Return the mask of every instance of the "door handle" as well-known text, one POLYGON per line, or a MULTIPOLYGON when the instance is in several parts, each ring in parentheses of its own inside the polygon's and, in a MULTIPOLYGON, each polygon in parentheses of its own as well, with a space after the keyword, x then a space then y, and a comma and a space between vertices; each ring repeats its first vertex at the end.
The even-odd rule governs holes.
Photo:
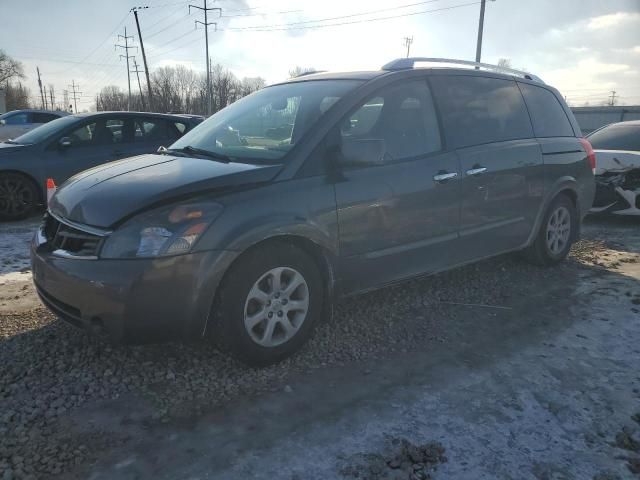
POLYGON ((487 171, 487 168, 485 167, 476 167, 478 168, 473 168, 466 171, 466 175, 471 176, 478 175, 483 173, 487 171))
POLYGON ((458 174, 455 172, 448 173, 444 172, 446 173, 440 173, 436 174, 433 178, 434 181, 438 182, 442 182, 455 178, 458 174))

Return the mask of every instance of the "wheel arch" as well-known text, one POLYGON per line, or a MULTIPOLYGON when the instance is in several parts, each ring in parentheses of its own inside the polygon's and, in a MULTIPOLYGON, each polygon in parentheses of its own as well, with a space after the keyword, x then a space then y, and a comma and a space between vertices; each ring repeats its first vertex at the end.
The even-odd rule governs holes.
POLYGON ((578 185, 575 178, 566 176, 559 179, 552 185, 537 213, 534 227, 530 233, 525 246, 529 246, 534 242, 540 228, 546 212, 552 202, 560 195, 565 195, 570 198, 576 210, 577 224, 574 234, 573 240, 580 238, 580 207, 578 199, 578 185))
MULTIPOLYGON (((333 316, 333 301, 336 294, 335 283, 335 255, 328 247, 317 242, 305 236, 291 233, 280 233, 255 241, 240 252, 228 266, 224 272, 217 286, 211 307, 212 311, 215 308, 218 301, 221 288, 227 280, 229 274, 243 257, 249 253, 258 249, 265 248, 273 244, 282 244, 294 246, 309 255, 318 268, 322 277, 325 288, 325 296, 323 303, 324 316, 330 318, 333 316)), ((210 333, 210 329, 215 327, 211 321, 211 314, 209 314, 204 331, 204 334, 210 333)))

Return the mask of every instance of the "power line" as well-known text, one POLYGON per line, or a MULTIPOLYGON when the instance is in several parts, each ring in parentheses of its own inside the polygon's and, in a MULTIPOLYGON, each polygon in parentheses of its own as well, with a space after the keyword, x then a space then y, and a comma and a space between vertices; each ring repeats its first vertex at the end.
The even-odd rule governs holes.
MULTIPOLYGON (((468 3, 455 5, 441 8, 408 13, 375 18, 371 19, 363 19, 345 22, 336 23, 321 25, 305 25, 296 27, 297 22, 293 24, 286 24, 289 25, 295 25, 289 28, 272 28, 272 26, 256 27, 249 31, 258 32, 285 31, 292 30, 315 29, 327 28, 331 27, 364 23, 374 22, 407 17, 450 10, 480 4, 480 1, 477 1, 468 3)), ((245 31, 249 29, 245 28, 232 28, 220 29, 227 31, 245 31)))
POLYGON ((137 62, 134 56, 134 67, 135 69, 130 73, 136 73, 138 86, 139 86, 139 91, 141 99, 143 112, 145 110, 144 97, 142 91, 139 74, 141 72, 138 68, 137 62))
MULTIPOLYGON (((312 23, 318 23, 328 21, 341 20, 346 18, 350 18, 369 15, 402 9, 425 4, 434 3, 441 0, 427 0, 419 2, 395 6, 386 8, 362 12, 325 18, 321 19, 309 20, 280 24, 275 24, 266 27, 277 27, 301 25, 312 23)), ((265 25, 254 25, 256 26, 238 27, 232 30, 243 29, 250 30, 256 28, 256 29, 265 28, 265 25)))
MULTIPOLYGON (((151 85, 149 75, 149 70, 142 37, 141 32, 138 16, 138 10, 144 8, 149 8, 147 7, 134 7, 132 10, 134 14, 137 29, 142 52, 143 61, 144 65, 147 84, 149 100, 149 109, 152 110, 152 105, 153 105, 151 85)), ((139 75, 137 72, 138 78, 138 83, 140 87, 139 75)), ((137 71, 137 64, 136 66, 136 73, 137 71)), ((140 93, 142 97, 142 90, 140 93)), ((144 99, 143 104, 144 106, 144 99)))
POLYGON ((404 45, 407 47, 406 54, 407 59, 410 55, 410 49, 411 45, 413 42, 414 41, 413 36, 409 37, 404 37, 404 45))
POLYGON ((133 46, 129 46, 128 40, 135 38, 127 35, 126 25, 124 31, 124 35, 118 35, 119 40, 121 37, 124 41, 125 45, 116 44, 114 48, 123 48, 125 51, 125 55, 120 54, 119 58, 125 58, 126 60, 127 71, 128 91, 127 110, 130 111, 131 97, 131 91, 130 72, 129 59, 134 57, 129 55, 128 50, 137 47, 133 46))
POLYGON ((206 70, 207 69, 206 75, 207 87, 207 115, 210 115, 212 110, 211 99, 210 64, 208 34, 208 26, 212 24, 217 31, 217 22, 208 22, 208 11, 218 11, 220 16, 222 13, 222 9, 215 7, 207 7, 207 0, 203 0, 203 7, 190 4, 188 8, 190 14, 190 9, 193 8, 203 11, 204 15, 204 22, 195 19, 195 25, 197 29, 198 22, 203 25, 205 30, 206 70))
POLYGON ((77 108, 77 104, 78 94, 81 94, 82 92, 76 90, 76 88, 79 88, 79 85, 76 85, 74 80, 72 80, 72 84, 67 86, 72 88, 72 95, 74 103, 74 113, 78 113, 77 108))

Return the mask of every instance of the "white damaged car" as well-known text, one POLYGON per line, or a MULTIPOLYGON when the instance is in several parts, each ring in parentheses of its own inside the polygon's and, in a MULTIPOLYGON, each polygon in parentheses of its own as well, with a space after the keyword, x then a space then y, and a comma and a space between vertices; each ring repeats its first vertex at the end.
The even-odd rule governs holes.
POLYGON ((640 120, 610 124, 593 132, 587 137, 596 152, 596 193, 591 213, 610 213, 618 215, 635 215, 640 216, 640 120))

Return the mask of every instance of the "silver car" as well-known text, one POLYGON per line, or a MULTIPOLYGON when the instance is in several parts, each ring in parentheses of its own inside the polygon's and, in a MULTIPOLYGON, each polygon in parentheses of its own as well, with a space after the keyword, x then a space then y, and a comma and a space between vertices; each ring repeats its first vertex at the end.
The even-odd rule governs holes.
POLYGON ((8 139, 16 138, 30 130, 48 122, 70 114, 65 111, 52 111, 44 110, 26 109, 24 110, 16 110, 0 115, 0 141, 4 141, 8 139))

